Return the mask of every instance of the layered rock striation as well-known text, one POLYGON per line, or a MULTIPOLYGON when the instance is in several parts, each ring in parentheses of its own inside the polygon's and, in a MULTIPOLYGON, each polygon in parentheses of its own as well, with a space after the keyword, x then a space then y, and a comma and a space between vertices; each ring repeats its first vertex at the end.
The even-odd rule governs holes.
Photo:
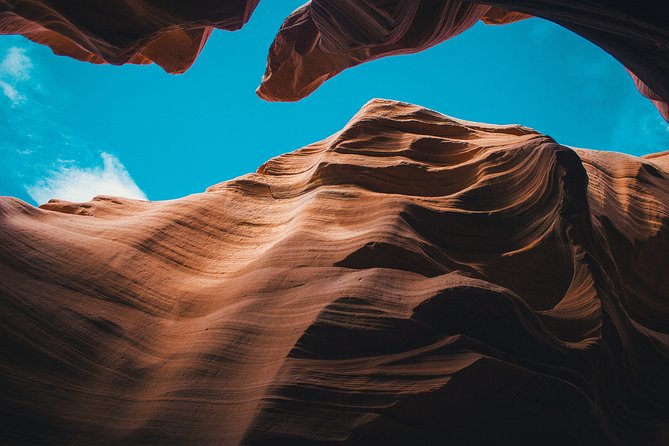
POLYGON ((519 126, 494 126, 457 120, 405 102, 375 100, 366 105, 343 130, 327 139, 266 162, 257 172, 209 188, 205 193, 157 203, 100 196, 89 203, 50 202, 39 209, 12 198, 0 199, 0 441, 4 445, 97 444, 101 445, 452 444, 665 444, 669 436, 669 303, 669 154, 640 157, 568 148, 535 131, 519 126))

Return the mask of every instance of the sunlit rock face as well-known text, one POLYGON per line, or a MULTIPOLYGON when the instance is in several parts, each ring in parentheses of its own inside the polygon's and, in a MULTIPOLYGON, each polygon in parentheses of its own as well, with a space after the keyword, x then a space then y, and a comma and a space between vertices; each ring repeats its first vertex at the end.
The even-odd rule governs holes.
POLYGON ((392 55, 418 52, 443 42, 465 31, 480 20, 490 24, 505 24, 531 16, 538 16, 555 22, 593 42, 615 57, 632 72, 642 93, 653 101, 665 118, 669 121, 669 23, 666 12, 666 2, 656 0, 644 2, 597 0, 593 1, 515 1, 511 0, 471 2, 456 0, 312 0, 286 19, 270 50, 266 73, 257 93, 264 99, 276 101, 295 101, 307 96, 327 80, 345 69, 373 59, 392 55))
POLYGON ((529 128, 465 122, 405 103, 376 99, 365 106, 342 131, 323 141, 268 161, 258 171, 211 187, 207 192, 172 201, 150 202, 104 197, 82 204, 54 201, 37 209, 11 197, 0 199, 0 443, 4 445, 252 445, 617 444, 664 445, 668 437, 669 359, 669 154, 640 158, 614 153, 570 149, 529 128))
POLYGON ((154 62, 170 73, 181 73, 188 69, 196 59, 214 28, 237 30, 249 19, 259 0, 203 0, 193 1, 171 0, 90 0, 82 1, 60 0, 0 0, 0 34, 20 34, 38 43, 49 46, 55 53, 94 63, 109 63, 118 65, 128 63, 144 64, 154 62))

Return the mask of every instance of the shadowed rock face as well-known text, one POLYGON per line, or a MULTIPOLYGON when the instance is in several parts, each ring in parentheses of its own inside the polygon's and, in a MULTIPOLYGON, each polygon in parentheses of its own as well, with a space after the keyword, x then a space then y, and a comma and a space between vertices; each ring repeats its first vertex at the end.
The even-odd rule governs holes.
POLYGON ((20 34, 38 43, 49 46, 57 54, 66 55, 86 62, 120 64, 130 63, 143 64, 154 62, 170 73, 182 73, 190 67, 200 52, 214 28, 237 31, 249 19, 259 0, 201 0, 193 1, 171 0, 88 0, 84 1, 62 0, 0 0, 0 34, 20 34))
POLYGON ((640 157, 568 148, 533 130, 517 126, 494 126, 456 120, 413 105, 376 99, 365 106, 342 131, 323 141, 266 162, 257 172, 211 187, 208 192, 161 203, 103 197, 81 204, 53 201, 37 209, 11 197, 0 200, 0 443, 4 445, 97 444, 103 445, 452 444, 666 444, 668 436, 669 348, 669 154, 640 157))

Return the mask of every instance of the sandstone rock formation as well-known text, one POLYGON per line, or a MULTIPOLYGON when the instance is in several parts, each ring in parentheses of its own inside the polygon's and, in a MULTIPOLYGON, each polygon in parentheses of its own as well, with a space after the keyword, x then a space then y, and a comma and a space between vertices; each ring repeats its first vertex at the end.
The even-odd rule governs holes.
POLYGON ((154 62, 170 73, 181 73, 190 67, 200 52, 214 28, 237 30, 249 19, 259 0, 200 0, 196 2, 186 2, 179 0, 87 0, 83 2, 60 0, 0 0, 0 34, 20 34, 38 43, 49 46, 57 54, 66 55, 86 62, 120 64, 130 63, 143 64, 154 62))
POLYGON ((0 441, 4 445, 237 445, 621 444, 664 445, 669 437, 669 275, 669 153, 642 157, 567 148, 548 137, 521 126, 494 126, 457 120, 405 103, 376 100, 365 106, 342 131, 323 141, 266 162, 257 172, 211 187, 207 192, 160 203, 103 197, 81 204, 53 201, 37 209, 11 197, 0 199, 0 441))
POLYGON ((310 94, 327 80, 344 70, 364 62, 387 56, 419 52, 462 33, 482 19, 489 23, 502 24, 518 20, 526 17, 481 4, 465 3, 460 0, 404 0, 387 2, 383 0, 347 0, 341 1, 315 0, 307 3, 286 19, 270 49, 266 72, 257 93, 264 99, 272 101, 296 101, 310 94))
POLYGON ((597 0, 589 1, 515 1, 511 0, 471 2, 462 0, 312 0, 296 11, 285 21, 270 50, 266 73, 257 93, 264 99, 278 101, 296 101, 308 95, 329 78, 350 67, 385 56, 418 52, 443 42, 467 30, 480 19, 487 23, 500 24, 512 22, 532 15, 545 18, 566 27, 596 44, 615 57, 643 83, 642 93, 651 99, 669 122, 669 24, 666 13, 666 2, 655 0, 643 2, 597 0))

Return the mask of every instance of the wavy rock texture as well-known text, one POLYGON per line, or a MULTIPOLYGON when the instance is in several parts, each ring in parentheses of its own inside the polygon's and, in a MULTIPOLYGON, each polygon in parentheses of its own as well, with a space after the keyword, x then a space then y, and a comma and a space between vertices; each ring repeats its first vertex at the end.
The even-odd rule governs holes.
POLYGON ((55 53, 94 63, 109 63, 118 65, 128 63, 144 64, 154 62, 170 73, 181 73, 188 69, 196 59, 214 28, 237 31, 249 19, 259 0, 199 0, 195 2, 186 2, 179 0, 87 0, 83 3, 65 0, 0 0, 0 34, 21 34, 35 42, 49 46, 55 53))
POLYGON ((664 445, 669 437, 669 303, 669 153, 644 158, 568 148, 533 130, 518 126, 494 126, 456 120, 413 105, 375 99, 340 132, 323 141, 269 161, 257 171, 177 201, 150 202, 104 197, 82 204, 54 201, 37 209, 11 197, 0 201, 0 441, 4 445, 96 444, 101 445, 454 444, 577 444, 664 445))
POLYGON ((266 72, 258 91, 259 97, 274 101, 296 101, 310 94, 329 78, 350 67, 385 56, 418 52, 443 42, 467 30, 480 19, 489 24, 501 24, 513 22, 531 16, 538 16, 555 22, 595 43, 615 57, 630 70, 641 92, 653 101, 667 121, 669 121, 669 25, 665 11, 667 2, 655 0, 643 2, 597 0, 587 1, 515 1, 511 0, 471 2, 460 0, 313 0, 296 11, 285 21, 270 49, 266 72))

